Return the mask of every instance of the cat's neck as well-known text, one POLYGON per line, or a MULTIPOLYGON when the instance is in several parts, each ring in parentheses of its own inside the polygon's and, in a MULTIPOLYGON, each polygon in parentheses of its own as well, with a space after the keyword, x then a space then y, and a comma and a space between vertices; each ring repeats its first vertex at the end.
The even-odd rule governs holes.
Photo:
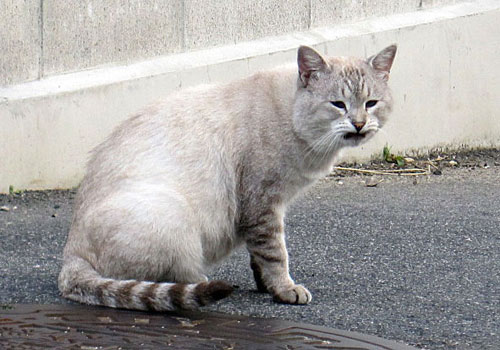
POLYGON ((288 173, 282 175, 299 177, 307 181, 314 181, 327 174, 338 151, 334 149, 326 154, 315 151, 295 130, 293 120, 294 106, 297 89, 297 71, 295 66, 284 66, 271 71, 259 73, 238 82, 238 86, 230 84, 226 87, 231 91, 235 91, 233 97, 232 108, 239 123, 241 135, 253 135, 240 139, 235 139, 236 143, 248 141, 248 144, 236 144, 234 149, 238 149, 245 153, 259 154, 259 162, 269 165, 274 164, 272 168, 279 169, 285 165, 284 171, 288 173))

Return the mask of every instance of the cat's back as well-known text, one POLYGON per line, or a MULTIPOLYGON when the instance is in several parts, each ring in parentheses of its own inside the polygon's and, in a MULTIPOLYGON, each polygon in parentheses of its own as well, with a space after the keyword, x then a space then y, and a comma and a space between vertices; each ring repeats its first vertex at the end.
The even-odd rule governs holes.
POLYGON ((278 105, 289 106, 295 90, 295 74, 293 66, 284 66, 268 71, 256 73, 245 78, 222 84, 206 84, 188 88, 172 93, 139 111, 120 124, 108 138, 105 142, 95 149, 94 154, 104 154, 112 152, 129 151, 137 153, 153 151, 158 147, 171 145, 189 148, 196 148, 197 143, 204 146, 216 141, 228 141, 234 137, 240 127, 252 122, 254 128, 259 128, 259 117, 278 105))
MULTIPOLYGON (((174 92, 158 103, 161 108, 160 114, 164 116, 164 122, 173 126, 185 126, 182 122, 190 123, 194 127, 201 125, 217 127, 222 124, 226 127, 236 126, 237 122, 244 122, 257 113, 256 108, 262 108, 269 109, 270 99, 292 99, 296 88, 296 68, 292 65, 286 65, 270 70, 255 73, 247 77, 220 84, 204 84, 174 92)), ((211 128, 205 131, 211 132, 211 128)))
MULTIPOLYGON (((93 150, 82 186, 101 186, 105 183, 111 184, 134 178, 144 180, 150 178, 167 176, 171 179, 180 177, 189 178, 215 176, 223 170, 229 173, 233 172, 239 153, 252 146, 252 134, 258 133, 265 123, 269 123, 267 115, 271 109, 279 109, 278 105, 288 106, 292 98, 295 87, 295 77, 293 68, 284 66, 270 71, 257 73, 245 78, 228 83, 203 85, 188 88, 175 92, 137 112, 119 125, 108 138, 93 150)), ((288 114, 284 109, 281 114, 288 114)))

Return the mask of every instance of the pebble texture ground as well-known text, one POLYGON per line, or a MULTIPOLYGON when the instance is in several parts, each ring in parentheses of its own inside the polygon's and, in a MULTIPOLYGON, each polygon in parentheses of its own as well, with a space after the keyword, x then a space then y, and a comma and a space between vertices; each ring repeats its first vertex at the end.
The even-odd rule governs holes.
MULTIPOLYGON (((443 167, 441 174, 416 177, 380 176, 374 186, 366 186, 367 176, 345 176, 339 174, 322 181, 292 206, 287 215, 287 237, 292 275, 297 282, 306 285, 313 294, 313 301, 307 307, 273 304, 270 296, 256 292, 246 253, 243 248, 214 271, 211 277, 226 280, 239 287, 231 297, 205 310, 234 314, 272 317, 370 334, 427 349, 466 350, 496 350, 500 348, 500 199, 500 168, 493 159, 487 165, 443 167)), ((66 303, 59 297, 56 283, 64 243, 70 222, 73 191, 49 191, 0 196, 0 294, 0 303, 66 303)))

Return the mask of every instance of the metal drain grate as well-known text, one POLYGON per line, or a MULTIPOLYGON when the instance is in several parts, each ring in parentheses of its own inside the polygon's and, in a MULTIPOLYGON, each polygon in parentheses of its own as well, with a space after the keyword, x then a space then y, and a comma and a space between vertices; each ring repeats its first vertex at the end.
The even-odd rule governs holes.
POLYGON ((14 305, 12 309, 0 310, 0 349, 72 349, 89 350, 100 349, 104 350, 131 349, 217 349, 224 350, 253 349, 257 350, 276 349, 290 350, 321 349, 366 350, 417 350, 414 348, 379 338, 355 333, 273 319, 265 319, 209 313, 194 312, 186 313, 151 313, 72 305, 14 305))

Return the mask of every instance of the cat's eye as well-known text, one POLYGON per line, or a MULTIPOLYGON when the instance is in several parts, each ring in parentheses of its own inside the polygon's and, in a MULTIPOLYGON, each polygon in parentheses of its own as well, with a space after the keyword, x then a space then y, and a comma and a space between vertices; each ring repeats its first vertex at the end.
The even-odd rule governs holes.
POLYGON ((370 100, 366 102, 365 105, 366 108, 370 108, 375 106, 378 102, 377 100, 370 100))
POLYGON ((344 102, 342 101, 331 101, 331 104, 340 109, 342 109, 346 110, 346 106, 344 102))

